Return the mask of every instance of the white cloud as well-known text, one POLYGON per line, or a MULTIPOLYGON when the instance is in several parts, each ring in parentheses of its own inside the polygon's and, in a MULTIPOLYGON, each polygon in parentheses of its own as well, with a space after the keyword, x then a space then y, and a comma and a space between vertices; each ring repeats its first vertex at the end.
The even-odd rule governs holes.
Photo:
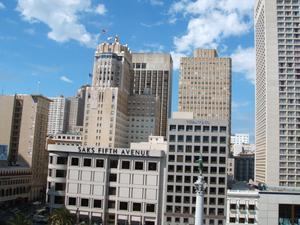
POLYGON ((185 54, 172 51, 170 53, 172 57, 173 61, 173 68, 174 70, 178 70, 180 67, 180 59, 181 57, 185 57, 186 56, 185 54))
POLYGON ((48 33, 48 37, 58 42, 65 42, 71 40, 75 40, 86 46, 90 47, 94 47, 97 42, 97 35, 93 35, 87 31, 84 25, 80 21, 80 14, 90 12, 92 11, 91 6, 91 0, 48 0, 18 0, 17 11, 19 11, 24 19, 30 22, 42 22, 49 26, 51 31, 48 33))
POLYGON ((0 10, 5 9, 6 8, 4 4, 1 2, 0 3, 0 10))
POLYGON ((73 81, 66 76, 62 76, 61 75, 60 80, 68 83, 73 83, 73 81))
POLYGON ((246 79, 250 81, 254 84, 255 84, 255 49, 250 47, 251 48, 242 48, 240 45, 231 56, 233 65, 232 64, 233 72, 244 75, 246 79))
POLYGON ((97 14, 98 13, 100 15, 105 15, 107 11, 107 10, 104 4, 99 4, 96 8, 95 10, 97 14))
POLYGON ((203 47, 207 48, 216 47, 226 38, 233 36, 239 36, 248 32, 252 26, 252 9, 254 4, 254 0, 243 1, 243 5, 239 0, 199 0, 195 1, 187 0, 181 0, 171 5, 169 12, 172 21, 176 21, 178 15, 183 15, 184 18, 188 18, 187 30, 185 34, 174 38, 174 44, 177 52, 188 52, 195 48, 203 47))

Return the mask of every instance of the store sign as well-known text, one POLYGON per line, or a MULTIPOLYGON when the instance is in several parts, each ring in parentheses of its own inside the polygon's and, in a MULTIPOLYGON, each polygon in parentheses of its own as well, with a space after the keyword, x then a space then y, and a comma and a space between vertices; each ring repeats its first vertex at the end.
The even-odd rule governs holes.
POLYGON ((7 160, 8 156, 8 145, 1 145, 0 143, 0 160, 7 160))
POLYGON ((210 122, 206 120, 187 120, 186 122, 187 124, 196 125, 210 125, 210 122))
POLYGON ((139 150, 124 148, 104 148, 88 147, 78 146, 78 151, 79 153, 98 154, 118 155, 132 156, 136 156, 145 157, 149 156, 149 150, 139 150))

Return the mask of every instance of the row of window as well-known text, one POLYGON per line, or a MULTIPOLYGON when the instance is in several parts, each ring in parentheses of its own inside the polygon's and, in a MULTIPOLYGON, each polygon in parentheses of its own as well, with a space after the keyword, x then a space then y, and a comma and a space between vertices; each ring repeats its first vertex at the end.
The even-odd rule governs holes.
MULTIPOLYGON (((122 210, 138 212, 143 212, 141 211, 148 212, 155 212, 155 204, 144 204, 144 211, 143 208, 143 204, 141 203, 134 202, 130 204, 129 202, 122 201, 118 201, 118 210, 122 210)), ((75 197, 69 197, 68 200, 68 205, 72 206, 76 206, 80 205, 82 207, 90 207, 90 206, 94 208, 103 208, 103 200, 97 199, 92 199, 84 198, 78 199, 75 197)), ((116 207, 116 201, 112 200, 108 200, 108 208, 111 209, 115 209, 116 207)))
POLYGON ((196 146, 188 145, 169 145, 169 152, 176 152, 174 151, 181 153, 181 152, 190 153, 200 153, 200 152, 204 154, 208 153, 213 154, 225 154, 226 152, 226 147, 222 146, 204 146, 194 145, 196 146))
POLYGON ((226 132, 227 128, 226 126, 210 126, 192 125, 170 125, 169 127, 170 131, 179 131, 196 132, 201 132, 199 131, 208 132, 226 132))
POLYGON ((169 135, 169 142, 177 142, 200 143, 200 142, 207 143, 215 143, 226 144, 226 137, 224 136, 219 136, 221 137, 215 136, 200 136, 196 135, 196 136, 189 135, 183 136, 185 135, 177 135, 177 138, 176 135, 169 135))
MULTIPOLYGON (((143 170, 147 169, 147 171, 157 171, 157 162, 132 161, 128 160, 109 159, 109 163, 108 166, 109 168, 135 170, 140 170, 145 171, 143 170)), ((71 157, 71 160, 70 165, 73 166, 93 167, 100 168, 105 168, 105 159, 100 159, 84 158, 82 159, 78 157, 71 157)), ((56 164, 61 165, 66 165, 68 160, 67 157, 64 157, 58 156, 56 160, 56 164)), ((66 175, 65 171, 63 170, 56 170, 56 177, 65 177, 66 175)), ((49 156, 49 163, 53 165, 53 156, 49 156)), ((51 172, 49 170, 49 176, 52 176, 52 169, 51 172)))

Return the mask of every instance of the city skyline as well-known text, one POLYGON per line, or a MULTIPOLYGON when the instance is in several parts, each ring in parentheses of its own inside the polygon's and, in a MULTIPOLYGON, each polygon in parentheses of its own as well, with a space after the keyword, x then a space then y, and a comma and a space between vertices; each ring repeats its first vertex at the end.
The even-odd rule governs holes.
POLYGON ((171 52, 174 63, 172 98, 172 111, 177 111, 178 85, 179 74, 178 67, 179 56, 190 56, 195 48, 217 48, 221 57, 233 57, 233 72, 232 133, 250 133, 252 143, 254 134, 254 61, 252 15, 253 1, 249 1, 242 6, 235 4, 231 1, 212 1, 208 3, 204 1, 145 1, 118 2, 80 1, 72 5, 55 0, 50 8, 46 3, 35 4, 36 2, 19 1, 15 2, 1 1, 0 12, 1 21, 0 44, 1 49, 0 54, 1 63, 0 78, 1 83, 0 88, 2 93, 6 94, 23 93, 39 93, 50 97, 62 94, 66 96, 73 96, 81 85, 92 82, 87 74, 92 73, 92 61, 95 45, 105 41, 109 37, 118 34, 123 43, 127 43, 132 52, 171 52), (64 27, 59 27, 53 18, 44 18, 45 9, 50 10, 56 10, 59 16, 68 15, 71 19, 64 27), (235 29, 229 30, 223 30, 222 25, 223 21, 235 29), (207 9, 215 19, 210 21, 208 14, 202 9, 207 9), (78 29, 78 32, 69 33, 68 28, 78 29), (202 24, 208 20, 210 31, 202 24), (94 39, 97 34, 100 35, 98 40, 94 39), (88 37, 96 42, 87 41, 88 37), (19 62, 18 66, 13 66, 15 62, 19 62), (66 10, 57 10, 64 7, 66 10), (133 12, 136 16, 130 16, 133 12), (196 38, 200 36, 204 38, 196 38))

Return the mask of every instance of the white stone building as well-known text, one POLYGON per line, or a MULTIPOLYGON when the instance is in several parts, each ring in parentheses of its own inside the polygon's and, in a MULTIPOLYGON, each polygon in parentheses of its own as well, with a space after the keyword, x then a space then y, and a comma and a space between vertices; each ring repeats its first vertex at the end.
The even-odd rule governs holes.
POLYGON ((97 224, 137 224, 158 225, 161 223, 162 209, 164 170, 165 170, 165 156, 167 149, 167 144, 162 137, 156 137, 154 136, 149 138, 149 142, 131 144, 131 148, 112 148, 90 147, 79 145, 70 146, 60 142, 48 145, 49 157, 48 185, 47 190, 47 203, 51 209, 65 205, 71 212, 77 215, 79 221, 91 221, 97 224))

